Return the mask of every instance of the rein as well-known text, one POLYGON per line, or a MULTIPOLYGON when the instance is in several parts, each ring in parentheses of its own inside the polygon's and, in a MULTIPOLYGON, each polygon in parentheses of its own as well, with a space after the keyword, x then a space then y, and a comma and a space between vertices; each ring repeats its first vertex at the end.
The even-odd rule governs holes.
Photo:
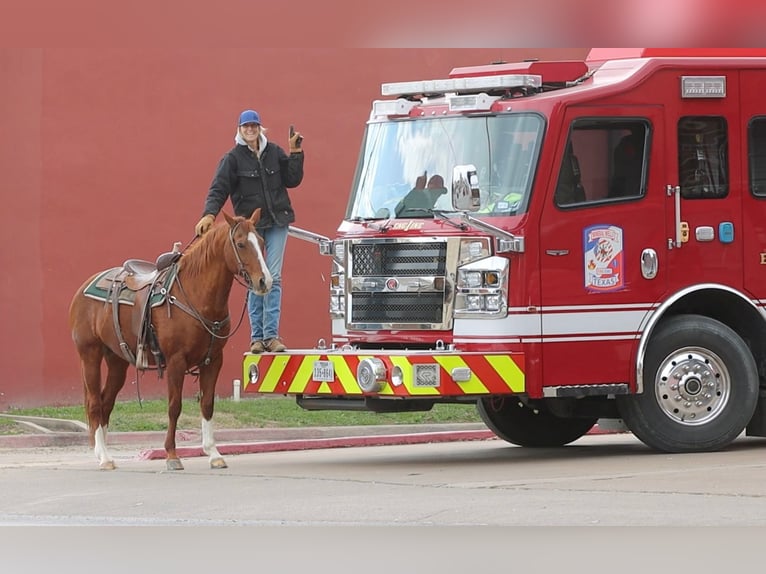
MULTIPOLYGON (((220 335, 219 331, 230 322, 229 314, 222 321, 212 321, 202 316, 196 308, 189 302, 189 298, 183 286, 180 275, 176 275, 176 282, 188 305, 180 302, 175 296, 168 295, 168 305, 174 305, 200 322, 204 329, 211 337, 206 357, 201 364, 210 364, 213 343, 215 339, 227 340, 237 333, 242 324, 247 306, 247 296, 245 298, 241 314, 236 326, 228 335, 220 335)), ((229 232, 229 242, 232 247, 238 266, 238 272, 233 275, 236 282, 252 291, 253 283, 236 248, 234 237, 237 227, 241 224, 237 223, 229 232), (239 278, 245 278, 246 284, 239 278)), ((185 250, 197 239, 196 235, 181 253, 185 250)))

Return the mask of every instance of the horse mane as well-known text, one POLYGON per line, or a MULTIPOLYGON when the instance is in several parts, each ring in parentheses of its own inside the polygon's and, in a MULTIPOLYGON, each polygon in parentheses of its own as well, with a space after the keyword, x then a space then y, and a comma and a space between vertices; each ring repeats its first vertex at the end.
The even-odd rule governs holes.
POLYGON ((219 258, 228 239, 229 226, 224 223, 215 225, 206 233, 189 247, 183 254, 179 262, 179 271, 183 269, 190 276, 196 276, 201 275, 211 262, 219 258))

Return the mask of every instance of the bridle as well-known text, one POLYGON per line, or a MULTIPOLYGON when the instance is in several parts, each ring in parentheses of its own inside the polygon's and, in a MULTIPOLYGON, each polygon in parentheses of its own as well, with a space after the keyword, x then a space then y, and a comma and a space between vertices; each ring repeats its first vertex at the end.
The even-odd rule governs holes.
MULTIPOLYGON (((189 298, 184 289, 180 276, 176 276, 176 282, 188 305, 180 302, 175 296, 168 296, 168 304, 176 306, 200 322, 205 330, 212 336, 206 357, 201 364, 209 364, 211 358, 212 346, 215 339, 229 339, 237 332, 241 325, 244 317, 247 304, 246 296, 242 312, 236 327, 226 335, 220 335, 219 331, 230 322, 230 315, 219 321, 212 321, 203 317, 189 301, 189 298)), ((241 222, 237 222, 229 231, 229 242, 232 247, 237 264, 237 271, 234 275, 235 280, 250 291, 254 290, 252 279, 246 269, 243 261, 239 254, 234 237, 237 229, 241 222)))
POLYGON ((235 233, 241 222, 237 222, 229 231, 229 241, 233 249, 238 268, 235 277, 236 281, 241 285, 245 287, 249 290, 254 290, 254 287, 252 279, 246 269, 238 250, 234 237, 235 233), (241 282, 240 277, 242 277, 246 283, 241 282))

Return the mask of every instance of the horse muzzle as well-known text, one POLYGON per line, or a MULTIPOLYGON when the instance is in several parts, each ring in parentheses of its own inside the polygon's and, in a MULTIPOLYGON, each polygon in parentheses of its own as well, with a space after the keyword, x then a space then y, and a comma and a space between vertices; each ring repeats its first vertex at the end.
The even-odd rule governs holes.
POLYGON ((272 278, 269 276, 264 276, 260 277, 258 281, 254 282, 250 276, 246 274, 244 274, 248 286, 251 291, 258 295, 264 295, 270 291, 272 287, 272 278))

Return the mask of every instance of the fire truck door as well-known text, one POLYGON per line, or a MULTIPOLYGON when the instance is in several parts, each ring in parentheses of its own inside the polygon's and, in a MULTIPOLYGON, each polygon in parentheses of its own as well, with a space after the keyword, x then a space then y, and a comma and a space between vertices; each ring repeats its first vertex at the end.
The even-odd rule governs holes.
MULTIPOLYGON (((697 83, 706 82, 710 89, 721 89, 714 97, 684 97, 682 81, 681 92, 667 107, 666 130, 668 157, 666 182, 670 188, 666 208, 667 246, 669 274, 669 289, 672 293, 696 284, 713 283, 730 285, 739 290, 742 286, 743 241, 742 204, 746 178, 741 171, 747 160, 743 154, 739 99, 738 74, 711 70, 703 75, 686 78, 698 78, 697 83)), ((692 87, 695 80, 687 80, 692 87)))
POLYGON ((665 210, 668 202, 665 189, 665 159, 667 155, 662 108, 658 106, 621 106, 617 116, 613 107, 572 107, 566 113, 564 130, 558 143, 540 227, 540 252, 542 319, 543 386, 632 382, 635 377, 634 359, 639 327, 666 290, 668 272, 665 210))
POLYGON ((747 215, 747 224, 742 226, 745 289, 753 297, 761 300, 766 299, 766 99, 764 99, 762 87, 766 84, 766 70, 746 70, 741 73, 741 119, 742 131, 738 148, 747 151, 742 151, 742 193, 743 213, 747 215))

